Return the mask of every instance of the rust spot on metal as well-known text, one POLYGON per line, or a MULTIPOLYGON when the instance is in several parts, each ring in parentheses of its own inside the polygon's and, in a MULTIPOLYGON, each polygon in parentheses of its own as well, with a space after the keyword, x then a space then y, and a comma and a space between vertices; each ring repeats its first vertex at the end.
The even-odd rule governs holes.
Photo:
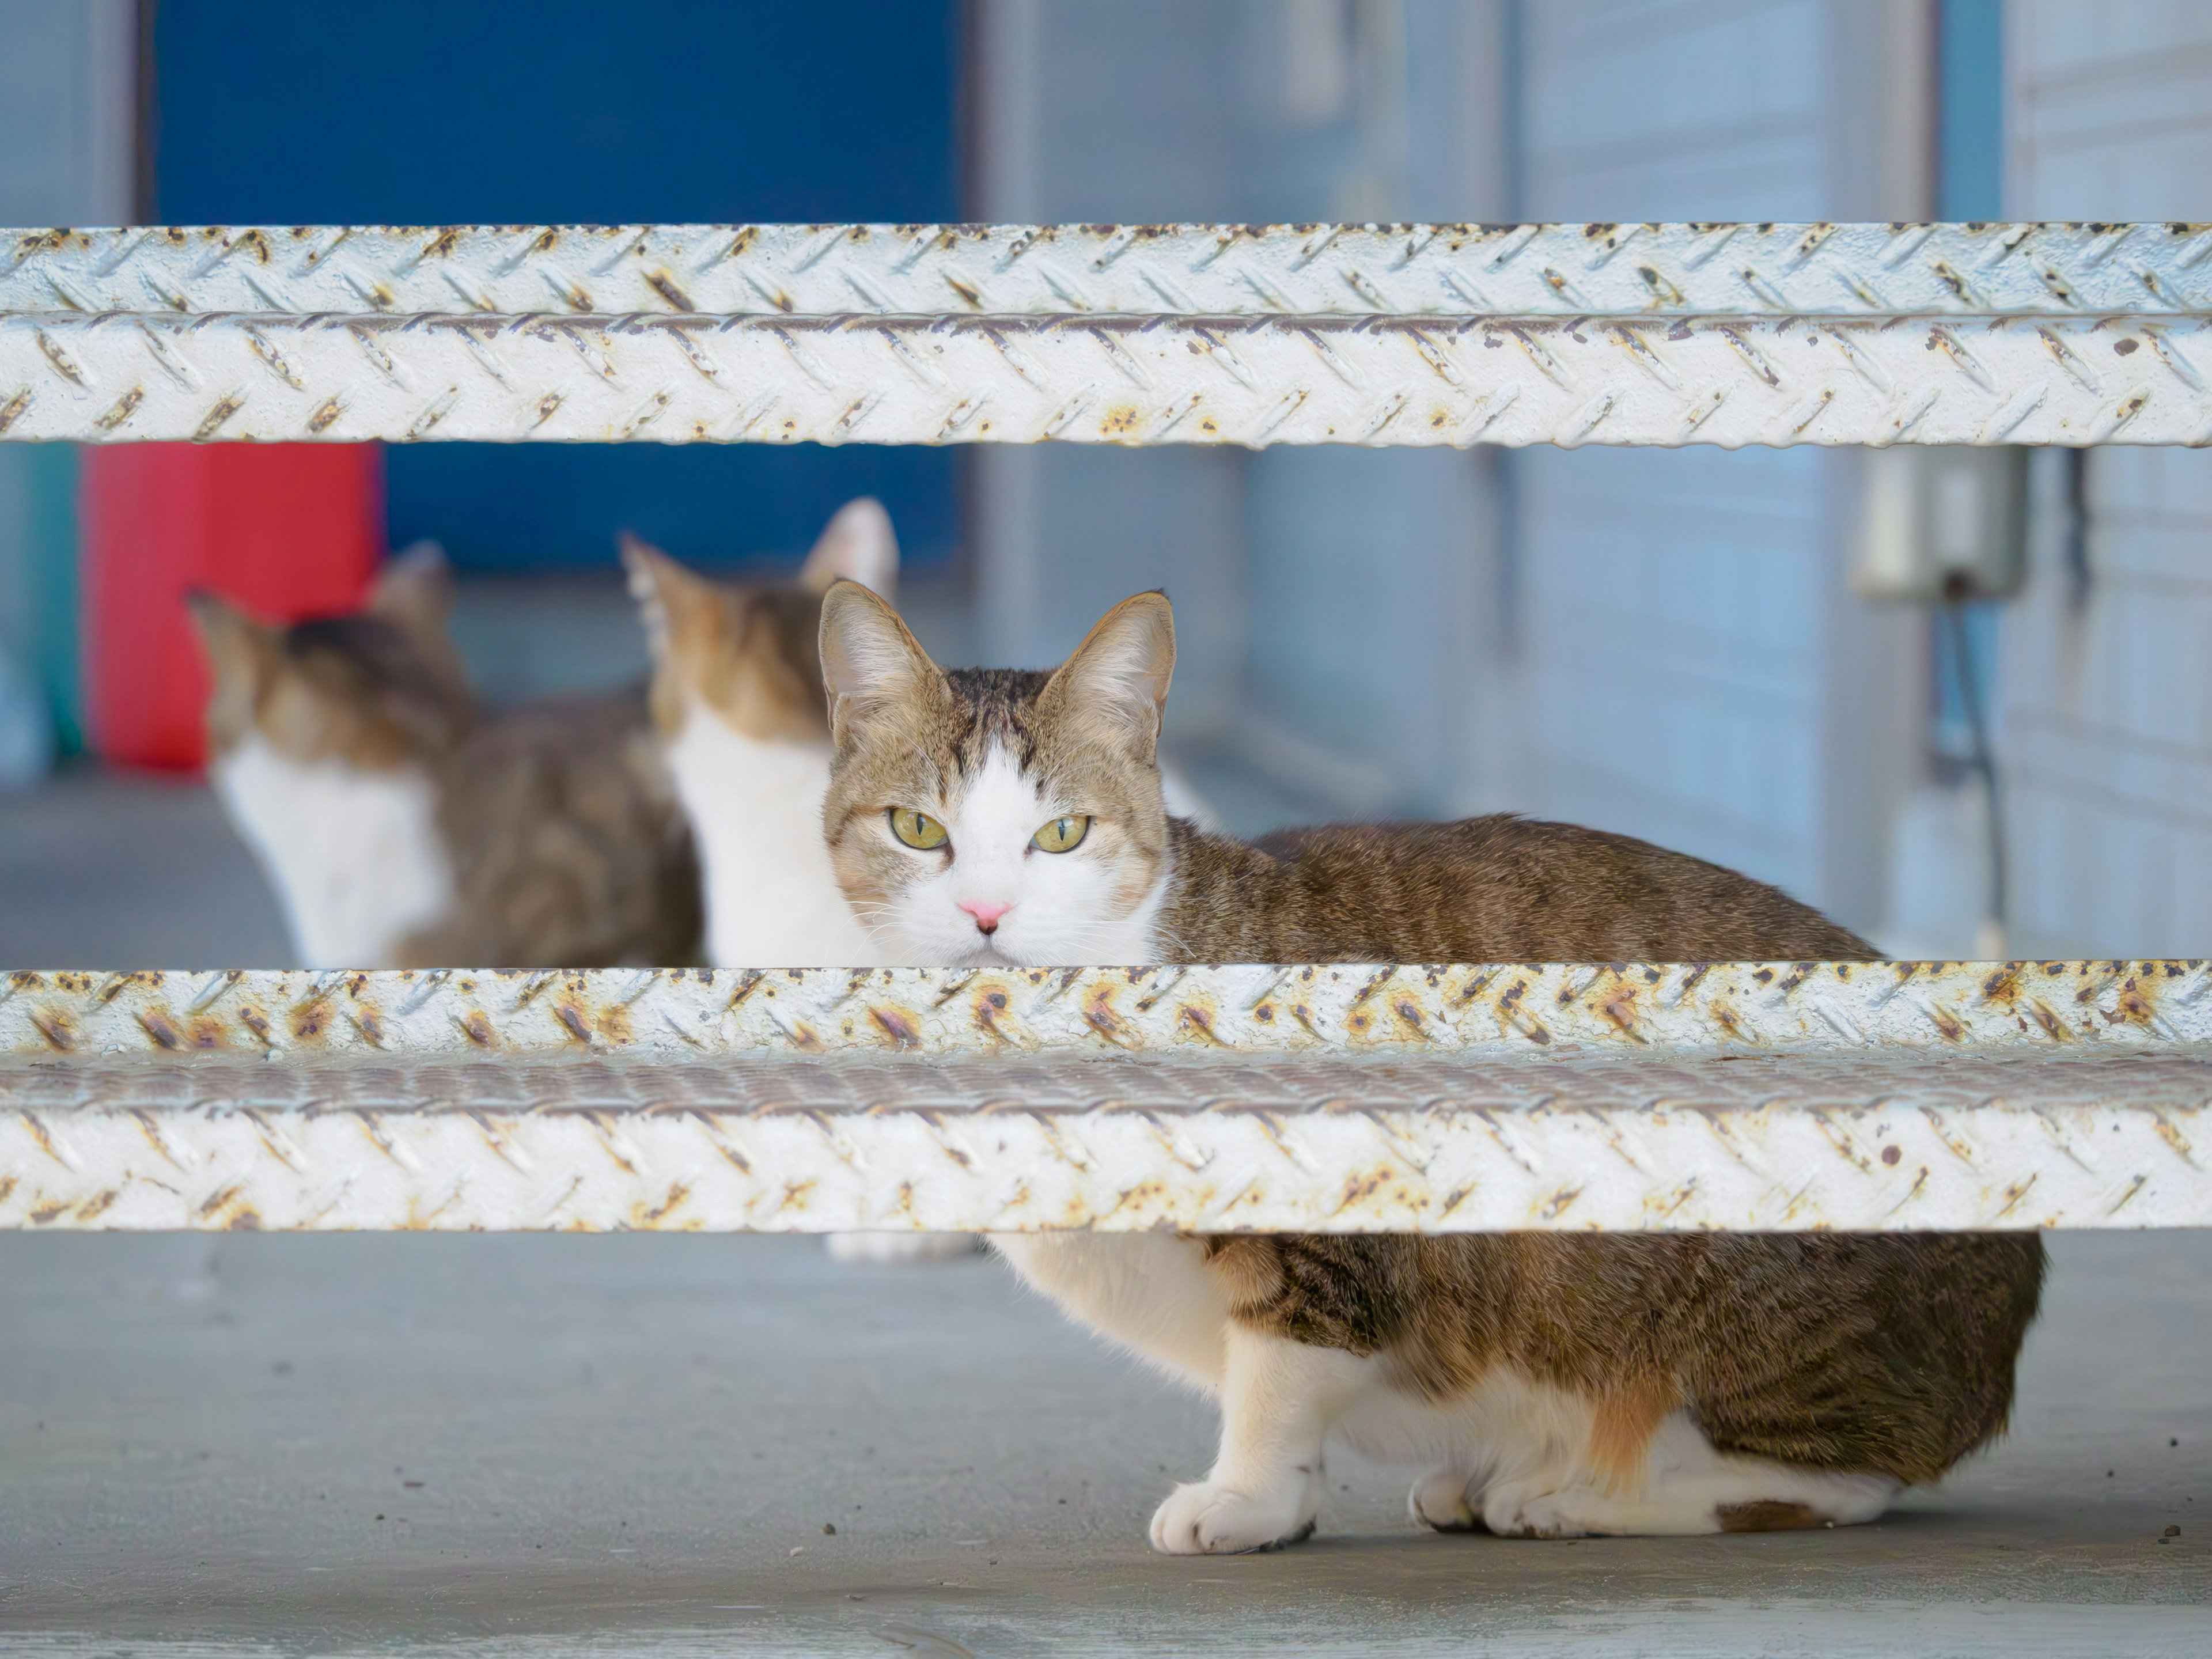
POLYGON ((221 1188, 198 1206, 196 1213, 203 1219, 211 1217, 242 1194, 243 1188, 240 1184, 234 1183, 221 1188))
POLYGON ((70 1052, 76 1047, 76 1038, 73 1025, 67 1015, 54 1011, 38 1009, 33 1011, 30 1017, 33 1024, 50 1047, 58 1052, 70 1052))
POLYGON ((2130 355, 2139 349, 2139 342, 2131 337, 2123 337, 2115 342, 2113 348, 2116 354, 2124 356, 2130 355))
POLYGON ((681 289, 669 272, 665 270, 658 270, 647 274, 646 279, 648 284, 675 309, 687 313, 695 312, 696 308, 689 295, 681 289))
POLYGON ((463 1033, 477 1047, 489 1048, 495 1045, 495 1035, 489 1018, 480 1010, 472 1010, 459 1022, 463 1033))
POLYGON ((261 1230, 261 1218, 255 1210, 248 1206, 241 1206, 232 1214, 227 1224, 228 1231, 258 1231, 261 1230))
POLYGON ((140 1016, 140 1024, 157 1044, 164 1049, 173 1050, 179 1046, 183 1039, 175 1027, 162 1012, 149 1011, 140 1016))
POLYGON ((103 431, 112 432, 125 422, 144 400, 145 393, 143 386, 135 386, 119 398, 114 404, 95 419, 94 425, 103 431))
POLYGON ((585 1012, 575 1003, 564 1001, 556 1006, 556 1015, 562 1026, 578 1042, 588 1045, 592 1039, 592 1033, 585 1012))
POLYGON ((35 1206, 28 1212, 28 1218, 33 1224, 41 1225, 47 1224, 60 1218, 70 1208, 67 1200, 55 1200, 35 1206))
POLYGON ((868 1008, 869 1015, 899 1049, 918 1047, 921 1040, 920 1031, 914 1018, 903 1010, 872 1005, 868 1008))
POLYGON ((111 1188, 104 1190, 78 1206, 74 1219, 80 1223, 92 1221, 106 1212, 121 1197, 119 1189, 111 1188))
POLYGON ((2057 1042, 2072 1041, 2075 1034, 2040 1000, 2029 999, 2027 1006, 2028 1013, 2050 1037, 2057 1042))
POLYGON ((655 1227, 689 1197, 690 1188, 680 1182, 672 1184, 660 1203, 650 1208, 640 1208, 635 1212, 642 1226, 655 1227))
POLYGON ((1939 1004, 1930 1004, 1928 1010, 1929 1018, 1940 1033, 1947 1041, 1958 1042, 1965 1038, 1966 1032, 1965 1025, 1956 1016, 1939 1004))
POLYGON ((296 1011, 293 1016, 292 1029, 295 1039, 304 1042, 316 1042, 327 1036, 331 1012, 328 1001, 319 1000, 296 1011))
POLYGON ((1881 1160, 1885 1165, 1894 1166, 1899 1163, 1902 1156, 1900 1147, 1893 1143, 1884 1147, 1881 1154, 1881 1160))
POLYGON ((1638 1036, 1636 1029, 1638 1023, 1635 986, 1625 981, 1617 985, 1598 1004, 1598 1011, 1620 1031, 1632 1036, 1638 1036))
POLYGON ((1231 1045, 1224 1043, 1215 1031, 1212 1012, 1201 1004, 1188 1003, 1182 1006, 1178 1012, 1178 1024, 1194 1029, 1204 1040, 1225 1048, 1231 1045))

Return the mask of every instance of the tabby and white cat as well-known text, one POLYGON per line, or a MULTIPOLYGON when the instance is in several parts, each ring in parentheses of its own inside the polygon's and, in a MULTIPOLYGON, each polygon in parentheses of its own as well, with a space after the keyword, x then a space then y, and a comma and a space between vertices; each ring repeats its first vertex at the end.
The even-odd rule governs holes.
POLYGON ((190 605, 214 674, 208 717, 213 786, 276 891, 300 963, 313 968, 449 966, 522 968, 687 963, 699 958, 698 876, 688 830, 659 759, 642 685, 599 696, 552 700, 479 720, 446 630, 451 586, 441 555, 426 544, 387 564, 364 611, 286 626, 258 621, 221 598, 195 594, 190 605))
MULTIPOLYGON (((1412 1513, 1428 1526, 1550 1537, 1602 1533, 1692 1533, 1869 1521, 1906 1485, 1931 1480, 2005 1427, 2018 1349, 2037 1308, 2045 1257, 2036 1236, 1768 1235, 1208 1236, 1072 1234, 1002 1237, 997 1245, 1026 1279, 1111 1339, 1219 1398, 1220 1453, 1206 1479, 1176 1489, 1153 1516, 1151 1541, 1164 1553, 1241 1552, 1299 1540, 1315 1526, 1326 1436, 1385 1461, 1434 1464, 1411 1490, 1412 1513)), ((939 670, 883 600, 843 583, 824 597, 821 655, 836 751, 823 821, 838 880, 890 959, 915 964, 1048 966, 1081 963, 1869 959, 1867 944, 1771 887, 1623 836, 1508 817, 1307 831, 1261 851, 1170 818, 1163 803, 1155 749, 1175 657, 1171 609, 1158 593, 1124 601, 1054 672, 939 670)))

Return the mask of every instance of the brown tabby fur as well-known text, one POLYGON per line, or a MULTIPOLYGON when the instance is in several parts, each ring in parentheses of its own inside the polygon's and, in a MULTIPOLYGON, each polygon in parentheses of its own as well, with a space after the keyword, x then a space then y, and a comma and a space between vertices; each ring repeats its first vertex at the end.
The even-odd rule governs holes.
POLYGON ((353 966, 530 968, 690 963, 698 960, 702 913, 690 835, 659 763, 642 684, 596 696, 550 701, 480 718, 445 629, 450 591, 441 561, 416 554, 394 562, 363 611, 286 625, 263 623, 213 595, 193 595, 191 605, 215 674, 208 717, 210 747, 219 756, 256 730, 279 752, 303 763, 337 759, 367 771, 420 768, 437 789, 439 823, 453 866, 456 906, 441 923, 403 942, 395 961, 353 966))
MULTIPOLYGON (((1300 1342, 1386 1358, 1406 1386, 1438 1401, 1462 1395, 1493 1367, 1572 1391, 1596 1406, 1601 1456, 1621 1470, 1636 1464, 1663 1416, 1686 1405, 1717 1448, 1824 1470, 1928 1481, 2006 1426, 2019 1346, 2037 1309, 2045 1257, 2036 1235, 1214 1235, 1201 1243, 1241 1323, 1300 1342)), ((1160 805, 1155 743, 1173 656, 1171 612, 1157 593, 1125 601, 1054 673, 938 670, 882 602, 842 584, 825 604, 823 656, 843 696, 832 706, 838 752, 825 818, 848 898, 880 902, 907 866, 871 830, 886 807, 925 801, 1003 744, 1066 810, 1093 814, 1097 854, 1127 862, 1133 892, 1170 878, 1156 942, 1161 962, 1571 962, 1872 959, 1869 944, 1782 892, 1726 869, 1615 834, 1507 817, 1297 830, 1255 847, 1167 819, 1160 805)), ((1812 1524, 1808 1511, 1721 1517, 1729 1525, 1812 1524)))

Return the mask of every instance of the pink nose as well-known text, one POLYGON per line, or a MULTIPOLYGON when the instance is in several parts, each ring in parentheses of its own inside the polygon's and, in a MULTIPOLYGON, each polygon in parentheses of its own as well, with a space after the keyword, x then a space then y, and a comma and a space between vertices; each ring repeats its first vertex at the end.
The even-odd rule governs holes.
POLYGON ((1000 919, 1013 907, 1011 902, 964 900, 957 902, 958 907, 973 916, 979 931, 987 935, 994 933, 1000 919))

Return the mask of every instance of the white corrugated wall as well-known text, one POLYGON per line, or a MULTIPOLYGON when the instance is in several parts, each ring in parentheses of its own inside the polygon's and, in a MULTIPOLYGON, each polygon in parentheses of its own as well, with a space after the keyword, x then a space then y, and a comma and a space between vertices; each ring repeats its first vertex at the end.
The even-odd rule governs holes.
MULTIPOLYGON (((2196 451, 2109 449, 2087 459, 2088 585, 2079 590, 2065 568, 2064 500, 2057 465, 2044 467, 2030 586, 2005 618, 2000 685, 2009 825, 2015 847, 2014 941, 2021 951, 2057 955, 2202 955, 2212 950, 2212 455, 2196 451)), ((2141 0, 2092 8, 2073 0, 2015 0, 2008 8, 2008 214, 2019 218, 2212 219, 2212 7, 2185 0, 2141 0)))

